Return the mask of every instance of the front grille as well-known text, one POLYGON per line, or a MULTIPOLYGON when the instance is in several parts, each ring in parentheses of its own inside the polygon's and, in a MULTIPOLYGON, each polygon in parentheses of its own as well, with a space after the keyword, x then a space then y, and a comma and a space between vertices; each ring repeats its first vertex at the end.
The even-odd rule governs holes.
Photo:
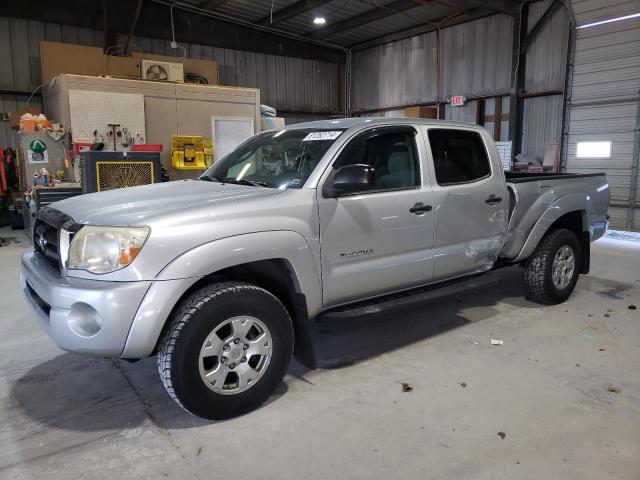
POLYGON ((35 251, 57 272, 60 273, 62 269, 59 245, 59 236, 60 230, 63 226, 72 233, 76 232, 78 227, 69 216, 49 207, 45 207, 39 211, 34 222, 32 239, 35 251))

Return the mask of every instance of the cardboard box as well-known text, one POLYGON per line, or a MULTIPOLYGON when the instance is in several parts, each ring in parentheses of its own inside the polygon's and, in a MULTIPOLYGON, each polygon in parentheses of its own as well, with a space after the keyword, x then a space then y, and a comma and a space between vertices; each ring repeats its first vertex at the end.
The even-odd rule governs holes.
POLYGON ((406 117, 411 118, 420 118, 437 119, 437 111, 436 107, 422 106, 416 106, 414 107, 409 107, 405 108, 404 112, 406 117))
POLYGON ((261 117, 261 130, 266 130, 280 128, 285 128, 285 119, 282 117, 261 117))
POLYGON ((218 84, 218 64, 212 60, 203 60, 142 53, 134 52, 131 57, 115 56, 104 56, 102 48, 55 42, 41 41, 40 46, 41 62, 43 83, 48 84, 53 78, 62 73, 92 76, 99 76, 104 75, 117 77, 140 78, 140 69, 139 65, 142 59, 156 60, 183 64, 185 72, 197 73, 207 79, 212 86, 218 84))

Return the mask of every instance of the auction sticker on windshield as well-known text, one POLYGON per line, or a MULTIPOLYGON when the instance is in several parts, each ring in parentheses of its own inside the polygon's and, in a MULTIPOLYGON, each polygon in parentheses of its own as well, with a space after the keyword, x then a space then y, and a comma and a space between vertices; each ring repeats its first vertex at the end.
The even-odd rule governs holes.
POLYGON ((317 132, 312 132, 308 134, 304 137, 302 141, 314 141, 331 140, 335 140, 343 131, 315 131, 317 132))

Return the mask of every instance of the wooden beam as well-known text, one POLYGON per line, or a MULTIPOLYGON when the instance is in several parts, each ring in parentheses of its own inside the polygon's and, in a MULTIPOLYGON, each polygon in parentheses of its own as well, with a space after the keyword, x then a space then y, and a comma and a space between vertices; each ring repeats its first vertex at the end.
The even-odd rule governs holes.
POLYGON ((333 0, 300 0, 273 13, 273 15, 268 15, 256 21, 256 24, 267 26, 271 26, 302 14, 312 9, 331 2, 333 0))
POLYGON ((539 34, 543 28, 553 16, 556 11, 562 7, 562 2, 559 0, 554 0, 548 7, 539 19, 527 34, 524 38, 522 42, 520 47, 522 52, 526 52, 533 41, 539 34))
MULTIPOLYGON (((494 122, 493 132, 494 140, 499 142, 501 138, 501 125, 503 120, 508 120, 510 115, 506 114, 506 118, 503 118, 502 107, 502 97, 495 97, 494 118, 493 122, 494 122)), ((487 117, 485 117, 485 121, 489 121, 487 117)))
POLYGON ((347 18, 346 19, 330 25, 309 31, 306 36, 316 40, 353 29, 360 26, 371 23, 401 12, 418 7, 421 4, 415 0, 396 0, 390 3, 347 18))

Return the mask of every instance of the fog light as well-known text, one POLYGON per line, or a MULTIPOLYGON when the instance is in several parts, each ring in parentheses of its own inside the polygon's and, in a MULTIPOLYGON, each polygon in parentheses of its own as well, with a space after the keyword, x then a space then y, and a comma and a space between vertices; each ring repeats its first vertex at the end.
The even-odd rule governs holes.
POLYGON ((102 327, 102 321, 100 316, 96 310, 88 304, 82 303, 75 303, 72 307, 68 316, 67 321, 70 329, 77 335, 83 337, 90 337, 99 333, 102 327))

